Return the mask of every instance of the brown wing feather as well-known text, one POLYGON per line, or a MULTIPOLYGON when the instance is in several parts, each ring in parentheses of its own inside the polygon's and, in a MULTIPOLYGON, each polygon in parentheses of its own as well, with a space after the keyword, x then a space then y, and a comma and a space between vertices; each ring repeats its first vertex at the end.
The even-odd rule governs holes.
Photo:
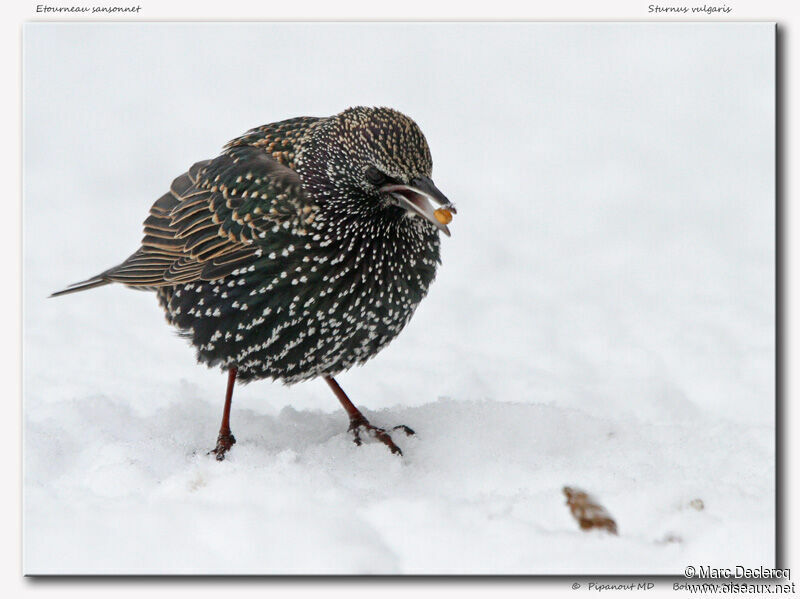
POLYGON ((258 147, 232 147, 215 160, 199 162, 173 181, 169 192, 154 203, 144 224, 144 235, 141 248, 124 262, 100 275, 103 279, 137 287, 156 287, 222 278, 255 259, 260 250, 252 241, 269 226, 292 217, 297 220, 308 214, 300 209, 305 205, 301 184, 297 173, 276 161, 258 147), (291 200, 291 209, 287 211, 287 199, 291 200), (248 197, 257 199, 248 202, 248 197))
POLYGON ((253 261, 259 251, 254 240, 266 237, 275 224, 288 222, 294 230, 301 232, 315 218, 318 207, 308 202, 304 195, 299 177, 294 170, 295 146, 319 120, 310 116, 269 124, 253 130, 229 143, 219 158, 199 162, 173 181, 169 191, 154 203, 144 224, 144 235, 141 247, 122 264, 53 294, 57 296, 118 282, 134 287, 154 288, 198 280, 213 280, 227 276, 234 270, 253 261))

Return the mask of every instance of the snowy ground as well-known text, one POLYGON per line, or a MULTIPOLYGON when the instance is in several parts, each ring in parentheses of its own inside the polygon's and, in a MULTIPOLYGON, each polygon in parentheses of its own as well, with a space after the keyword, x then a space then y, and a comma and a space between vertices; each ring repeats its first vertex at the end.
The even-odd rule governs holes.
POLYGON ((29 573, 679 573, 687 564, 772 565, 774 558, 774 382, 773 31, 770 25, 281 25, 196 25, 28 26, 25 32, 25 330, 25 570, 29 573), (118 262, 137 246, 145 212, 177 173, 251 126, 300 114, 326 115, 353 104, 392 105, 418 120, 432 147, 435 181, 459 207, 438 279, 406 331, 374 361, 340 376, 341 385, 378 425, 408 424, 419 435, 397 440, 407 454, 400 460, 377 443, 356 448, 345 434, 346 418, 323 382, 288 387, 262 381, 236 390, 232 420, 238 443, 223 464, 210 459, 224 395, 224 375, 195 365, 192 350, 167 328, 153 297, 113 286, 53 300, 47 294, 118 262), (579 486, 596 495, 617 521, 620 536, 581 532, 564 505, 563 485, 579 486))

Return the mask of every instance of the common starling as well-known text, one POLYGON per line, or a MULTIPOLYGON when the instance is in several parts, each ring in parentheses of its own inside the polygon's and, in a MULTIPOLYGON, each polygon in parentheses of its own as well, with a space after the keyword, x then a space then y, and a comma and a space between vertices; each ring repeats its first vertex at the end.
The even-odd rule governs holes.
POLYGON ((371 425, 334 380, 335 375, 374 356, 400 333, 429 289, 440 260, 439 231, 450 234, 447 225, 456 209, 431 181, 432 159, 425 137, 415 122, 394 109, 355 107, 328 118, 300 117, 257 127, 228 143, 217 158, 199 162, 173 181, 169 192, 155 202, 145 223, 141 247, 123 263, 52 295, 57 296, 117 282, 138 289, 155 291, 169 322, 196 347, 198 362, 228 371, 228 383, 221 428, 214 453, 220 461, 235 442, 228 424, 234 382, 268 378, 290 384, 323 376, 347 412, 355 443, 360 445, 363 431, 387 445, 393 453, 403 454, 386 430, 371 425))

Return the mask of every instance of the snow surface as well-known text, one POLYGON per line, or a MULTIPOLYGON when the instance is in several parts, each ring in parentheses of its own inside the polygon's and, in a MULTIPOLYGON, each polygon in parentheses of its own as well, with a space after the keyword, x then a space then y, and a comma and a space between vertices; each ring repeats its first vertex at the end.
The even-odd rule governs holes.
POLYGON ((774 561, 774 28, 768 24, 143 24, 25 26, 24 378, 25 572, 36 573, 680 573, 687 564, 770 566, 774 561), (223 464, 207 455, 217 436, 225 376, 196 365, 192 350, 167 327, 153 296, 112 286, 53 300, 47 294, 121 261, 137 246, 145 212, 176 175, 249 127, 300 114, 329 115, 353 104, 392 105, 417 119, 433 149, 435 182, 459 206, 437 280, 406 331, 374 360, 337 378, 375 425, 408 424, 418 436, 395 436, 406 455, 400 459, 375 442, 356 448, 345 432, 347 419, 323 381, 286 386, 264 381, 236 389, 231 425, 238 442, 223 464), (617 521, 620 536, 580 531, 564 504, 563 485, 580 486, 595 495, 617 521))

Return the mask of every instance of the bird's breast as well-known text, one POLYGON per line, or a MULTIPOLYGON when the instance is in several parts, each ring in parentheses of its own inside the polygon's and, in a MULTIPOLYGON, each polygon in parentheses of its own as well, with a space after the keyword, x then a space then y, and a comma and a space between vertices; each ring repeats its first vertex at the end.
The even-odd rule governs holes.
POLYGON ((338 242, 310 236, 262 246, 259 256, 224 279, 175 287, 167 304, 168 318, 188 335, 198 350, 198 359, 211 365, 238 366, 242 380, 267 377, 278 378, 290 383, 324 374, 334 374, 372 357, 396 337, 412 316, 434 278, 439 258, 438 237, 414 242, 384 239, 338 242))

